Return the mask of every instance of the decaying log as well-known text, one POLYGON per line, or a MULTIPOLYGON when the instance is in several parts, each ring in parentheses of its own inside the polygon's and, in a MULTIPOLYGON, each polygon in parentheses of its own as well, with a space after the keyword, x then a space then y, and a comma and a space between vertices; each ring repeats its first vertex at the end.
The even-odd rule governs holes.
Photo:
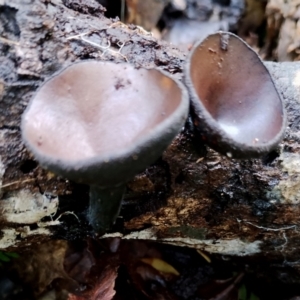
MULTIPOLYGON (((266 63, 283 98, 287 109, 289 122, 285 138, 278 149, 261 159, 240 161, 221 156, 197 141, 193 133, 191 122, 187 122, 186 126, 157 162, 129 182, 121 214, 109 236, 123 236, 127 238, 152 239, 180 245, 185 245, 217 253, 233 255, 266 255, 297 266, 300 255, 298 249, 300 238, 299 228, 300 202, 300 63, 266 63)), ((0 0, 0 144, 1 224, 0 249, 13 249, 52 238, 77 239, 91 235, 91 229, 85 221, 85 211, 88 201, 88 188, 58 177, 40 168, 25 148, 20 137, 20 117, 33 93, 44 79, 72 62, 84 59, 112 60, 116 62, 126 61, 137 66, 150 67, 160 67, 180 79, 186 54, 164 42, 158 41, 140 28, 107 19, 103 15, 103 8, 93 0, 84 1, 50 0, 0 0)))

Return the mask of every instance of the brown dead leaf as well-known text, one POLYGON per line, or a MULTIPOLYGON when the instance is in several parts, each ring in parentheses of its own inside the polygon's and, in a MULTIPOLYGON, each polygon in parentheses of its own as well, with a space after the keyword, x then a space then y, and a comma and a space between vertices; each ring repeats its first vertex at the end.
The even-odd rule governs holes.
POLYGON ((113 268, 109 266, 107 266, 101 273, 101 275, 97 278, 93 288, 79 296, 77 296, 73 294, 69 294, 68 299, 69 300, 108 300, 112 299, 116 292, 114 289, 115 284, 115 280, 117 276, 117 268, 113 268))
POLYGON ((64 266, 65 269, 68 275, 73 279, 79 283, 86 283, 88 274, 90 273, 91 269, 95 264, 96 263, 92 253, 91 253, 87 247, 85 247, 82 249, 74 249, 70 247, 67 252, 65 257, 64 266))
POLYGON ((144 297, 140 298, 142 299, 146 296, 147 299, 164 300, 170 299, 175 300, 176 296, 169 290, 167 286, 167 282, 172 280, 174 277, 174 275, 167 274, 160 272, 149 265, 141 262, 127 268, 131 282, 132 286, 134 287, 137 292, 143 294, 144 297))
POLYGON ((198 288, 198 296, 205 299, 216 300, 234 300, 238 299, 238 287, 240 283, 244 276, 244 272, 237 275, 237 276, 223 280, 213 280, 202 286, 198 288))
POLYGON ((69 294, 68 297, 68 299, 66 300, 85 300, 87 299, 80 296, 77 296, 73 294, 69 294))
POLYGON ((37 296, 43 293, 52 282, 57 279, 69 279, 69 277, 65 271, 63 265, 65 256, 68 246, 68 242, 59 240, 47 242, 41 245, 37 245, 29 252, 22 254, 19 259, 15 259, 12 267, 12 271, 18 274, 20 278, 18 278, 28 286, 31 287, 36 297, 37 296))

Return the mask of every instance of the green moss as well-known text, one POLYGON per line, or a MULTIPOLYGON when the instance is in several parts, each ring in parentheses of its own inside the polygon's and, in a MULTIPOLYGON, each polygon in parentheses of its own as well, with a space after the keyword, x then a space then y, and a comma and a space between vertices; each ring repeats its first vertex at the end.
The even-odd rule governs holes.
POLYGON ((4 265, 2 264, 5 263, 10 262, 12 258, 17 258, 20 256, 17 253, 13 252, 6 252, 0 251, 0 266, 4 265))

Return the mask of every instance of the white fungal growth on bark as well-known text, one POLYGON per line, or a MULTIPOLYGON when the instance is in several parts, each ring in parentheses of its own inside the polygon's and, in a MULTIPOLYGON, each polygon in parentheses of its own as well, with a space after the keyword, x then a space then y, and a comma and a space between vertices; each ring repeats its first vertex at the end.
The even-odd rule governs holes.
POLYGON ((271 192, 268 192, 268 198, 276 200, 284 204, 296 204, 300 203, 300 154, 296 153, 291 153, 283 152, 279 158, 281 161, 282 171, 286 173, 286 177, 277 184, 271 192))
POLYGON ((18 239, 18 235, 19 236, 23 239, 33 235, 41 235, 45 236, 47 235, 51 235, 50 231, 48 229, 44 228, 39 228, 34 230, 30 230, 29 226, 24 226, 24 227, 17 229, 12 228, 8 229, 2 229, 0 232, 1 237, 0 240, 0 249, 5 249, 14 246, 20 242, 20 239, 18 239))
POLYGON ((173 245, 189 247, 197 249, 211 253, 215 253, 225 255, 231 255, 242 256, 251 255, 261 252, 260 245, 262 245, 261 241, 248 242, 237 239, 228 240, 224 239, 220 239, 216 240, 208 239, 199 240, 199 239, 175 237, 173 238, 158 238, 156 234, 156 229, 151 228, 140 231, 134 232, 124 236, 119 233, 107 234, 100 238, 115 237, 121 237, 125 239, 153 240, 173 245))
POLYGON ((50 198, 45 195, 38 193, 33 194, 27 190, 20 190, 8 194, 6 198, 2 199, 0 205, 1 214, 1 218, 5 219, 7 223, 24 224, 34 224, 41 220, 42 218, 56 214, 58 206, 58 198, 50 198))

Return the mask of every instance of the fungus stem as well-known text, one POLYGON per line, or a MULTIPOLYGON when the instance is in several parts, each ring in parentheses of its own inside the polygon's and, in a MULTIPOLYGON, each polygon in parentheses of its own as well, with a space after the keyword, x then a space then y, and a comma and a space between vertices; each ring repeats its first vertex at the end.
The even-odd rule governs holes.
POLYGON ((116 187, 103 188, 95 185, 90 185, 90 204, 88 212, 88 218, 89 222, 97 234, 101 235, 105 233, 114 223, 120 211, 121 204, 126 187, 127 186, 123 185, 116 187))
POLYGON ((122 0, 121 3, 121 13, 120 14, 121 18, 121 22, 123 22, 124 24, 125 20, 125 0, 122 0))

